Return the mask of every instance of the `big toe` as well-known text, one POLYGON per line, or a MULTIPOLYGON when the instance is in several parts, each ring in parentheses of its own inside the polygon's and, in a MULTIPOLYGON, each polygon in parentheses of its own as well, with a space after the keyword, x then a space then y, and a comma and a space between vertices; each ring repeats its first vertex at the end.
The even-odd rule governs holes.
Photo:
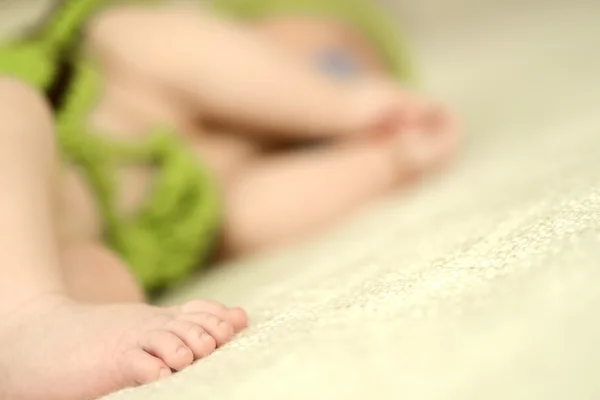
POLYGON ((157 380, 165 378, 172 374, 171 369, 160 359, 137 347, 134 347, 124 354, 123 363, 123 369, 126 386, 136 386, 151 383, 157 380))
POLYGON ((194 356, 191 349, 173 332, 160 329, 149 332, 140 342, 141 348, 149 354, 161 360, 170 368, 178 371, 190 365, 194 360, 194 356))

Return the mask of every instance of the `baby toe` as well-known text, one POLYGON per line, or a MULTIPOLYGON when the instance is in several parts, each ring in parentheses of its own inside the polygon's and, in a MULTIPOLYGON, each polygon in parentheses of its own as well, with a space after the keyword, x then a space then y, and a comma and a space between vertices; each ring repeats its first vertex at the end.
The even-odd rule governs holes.
POLYGON ((123 371, 127 381, 128 379, 127 385, 132 386, 144 385, 169 376, 172 374, 171 369, 160 359, 151 355, 140 348, 134 348, 125 353, 123 371))
POLYGON ((229 308, 215 301, 196 299, 198 300, 193 300, 181 306, 179 311, 186 314, 191 313, 207 313, 212 314, 230 323, 234 327, 234 331, 237 332, 247 327, 248 319, 245 311, 239 307, 233 308, 229 308))
POLYGON ((208 354, 212 354, 215 350, 217 348, 217 344, 216 339, 207 332, 204 332, 201 336, 201 341, 208 354))
POLYGON ((409 172, 413 174, 420 174, 427 170, 436 160, 438 151, 433 140, 424 132, 411 130, 405 132, 397 137, 394 145, 396 162, 398 170, 404 173, 409 172))
POLYGON ((181 314, 180 319, 195 323, 200 326, 211 336, 215 339, 217 347, 231 340, 235 333, 233 325, 229 322, 216 316, 216 315, 204 312, 181 314))
POLYGON ((439 162, 435 165, 443 166, 453 159, 456 154, 457 153, 462 141, 462 129, 460 125, 460 122, 455 113, 445 107, 440 106, 433 111, 432 121, 429 122, 430 126, 430 132, 435 133, 434 140, 439 150, 439 162))
POLYGON ((433 104, 423 113, 422 122, 423 126, 427 131, 438 133, 442 133, 446 130, 447 126, 447 110, 439 104, 433 104))
POLYGON ((410 93, 408 96, 402 107, 400 114, 400 128, 407 131, 416 130, 421 130, 430 107, 429 102, 417 95, 410 93))
POLYGON ((229 309, 221 303, 214 301, 203 299, 196 299, 186 303, 180 307, 179 312, 184 313, 210 313, 215 315, 223 319, 227 318, 229 309))
POLYGON ((178 371, 190 365, 194 361, 194 356, 192 352, 182 340, 176 335, 166 330, 156 330, 149 333, 141 343, 141 348, 150 354, 161 359, 170 368, 178 371))
POLYGON ((168 324, 167 329, 181 339, 193 353, 195 359, 203 358, 211 354, 216 349, 216 344, 215 339, 210 336, 202 327, 192 322, 181 320, 175 320, 168 324))
POLYGON ((247 314, 245 310, 239 307, 236 307, 229 310, 229 318, 227 319, 233 326, 236 333, 248 327, 248 318, 247 314))

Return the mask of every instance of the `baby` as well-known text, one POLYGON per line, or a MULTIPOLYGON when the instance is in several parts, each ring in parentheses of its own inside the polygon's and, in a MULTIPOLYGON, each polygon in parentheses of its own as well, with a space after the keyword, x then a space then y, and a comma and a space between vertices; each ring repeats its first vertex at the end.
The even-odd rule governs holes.
POLYGON ((11 345, 0 350, 0 397, 10 399, 91 399, 128 386, 145 384, 167 376, 210 354, 248 324, 245 311, 200 299, 178 307, 158 308, 143 304, 145 290, 151 292, 181 279, 210 252, 210 236, 218 237, 221 257, 234 257, 296 241, 331 224, 366 203, 444 164, 454 153, 459 132, 449 112, 411 93, 397 82, 409 74, 402 58, 391 49, 385 20, 366 3, 345 0, 328 10, 320 1, 215 1, 215 13, 184 7, 115 6, 98 12, 86 25, 79 53, 68 33, 77 30, 70 17, 86 15, 88 0, 74 0, 56 26, 50 24, 40 46, 25 51, 0 53, 0 67, 4 65, 8 76, 0 78, 0 181, 6 192, 0 199, 0 233, 4 243, 0 265, 0 311, 3 317, 0 340, 11 345), (60 43, 58 70, 45 65, 43 56, 36 64, 13 61, 60 43), (378 17, 369 24, 360 22, 370 11, 378 17), (156 125, 175 129, 154 135, 156 125), (32 86, 45 89, 50 105, 32 86))

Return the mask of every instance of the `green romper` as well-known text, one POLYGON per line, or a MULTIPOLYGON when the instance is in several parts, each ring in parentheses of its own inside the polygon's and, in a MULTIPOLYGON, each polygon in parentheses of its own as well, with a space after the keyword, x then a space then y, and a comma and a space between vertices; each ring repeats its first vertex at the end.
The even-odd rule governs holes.
POLYGON ((183 279, 199 266, 210 254, 218 230, 220 213, 218 191, 208 172, 178 139, 176 134, 161 126, 149 134, 145 142, 130 143, 113 141, 90 131, 86 118, 96 102, 102 83, 93 63, 79 53, 79 34, 85 21, 99 8, 107 4, 108 0, 69 0, 60 3, 50 22, 26 38, 0 47, 0 74, 14 76, 45 92, 54 110, 59 148, 64 161, 78 167, 88 181, 95 195, 103 223, 104 239, 128 264, 147 292, 153 293, 183 279), (125 217, 119 214, 115 203, 117 187, 116 169, 129 164, 145 165, 158 171, 148 200, 133 217, 125 217))
MULTIPOLYGON (((104 224, 104 239, 129 265, 146 290, 152 292, 166 287, 186 277, 208 257, 215 240, 220 219, 219 195, 209 174, 172 131, 159 128, 149 134, 149 139, 142 143, 115 142, 90 132, 85 119, 96 102, 102 83, 92 61, 81 55, 79 43, 83 26, 92 14, 116 0, 59 0, 58 6, 49 22, 26 38, 0 47, 0 73, 14 76, 45 92, 54 109, 59 147, 65 162, 77 166, 86 177, 95 194, 104 224), (132 218, 119 215, 115 202, 117 188, 116 169, 127 164, 145 165, 156 168, 158 175, 148 200, 132 218)), ((388 65, 390 71, 399 81, 410 82, 414 76, 404 43, 394 21, 372 0, 211 0, 206 6, 227 17, 251 20, 277 14, 304 14, 337 18, 357 28, 371 41, 388 65)), ((150 4, 156 0, 127 0, 150 4)))

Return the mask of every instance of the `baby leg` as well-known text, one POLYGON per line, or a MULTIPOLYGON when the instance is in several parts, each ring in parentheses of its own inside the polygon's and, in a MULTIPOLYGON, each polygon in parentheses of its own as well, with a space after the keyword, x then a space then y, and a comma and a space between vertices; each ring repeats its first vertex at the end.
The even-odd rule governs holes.
POLYGON ((156 308, 141 304, 90 305, 75 301, 69 297, 61 269, 58 241, 55 184, 59 175, 50 112, 37 94, 23 84, 7 78, 0 78, 0 185, 5 189, 0 199, 0 234, 2 249, 0 256, 0 342, 11 344, 0 348, 0 399, 16 399, 83 400, 97 398, 112 391, 153 381, 191 364, 193 360, 205 357, 246 325, 246 314, 238 308, 230 309, 216 303, 197 300, 183 306, 168 308, 156 308), (60 369, 55 363, 60 359, 60 369))
POLYGON ((145 298, 142 290, 125 263, 106 247, 98 242, 90 241, 72 245, 66 248, 63 254, 63 266, 68 294, 73 298, 80 301, 99 304, 104 303, 130 303, 143 302, 145 298))
POLYGON ((296 139, 301 138, 343 136, 368 133, 377 129, 385 118, 402 103, 403 98, 397 94, 393 85, 381 82, 370 82, 355 84, 341 83, 330 79, 298 61, 251 28, 215 17, 196 8, 123 6, 111 9, 98 16, 87 32, 90 44, 109 75, 116 70, 126 71, 133 76, 144 76, 166 90, 164 94, 183 109, 196 111, 191 113, 206 120, 234 122, 256 134, 276 133, 278 138, 296 139))
POLYGON ((232 182, 226 193, 226 219, 224 244, 226 255, 234 256, 295 241, 327 227, 365 204, 389 192, 400 184, 407 183, 420 173, 434 165, 444 156, 448 149, 445 143, 433 144, 427 135, 400 135, 393 140, 364 141, 303 150, 298 152, 262 159, 251 165, 232 182))
POLYGON ((83 176, 73 167, 63 169, 60 189, 60 200, 57 212, 60 223, 57 227, 61 249, 61 262, 66 290, 69 296, 76 300, 91 303, 120 303, 141 302, 145 299, 142 290, 127 266, 114 253, 101 243, 102 231, 102 222, 99 217, 95 199, 83 176))
POLYGON ((12 79, 0 76, 0 185, 3 189, 0 198, 0 235, 2 239, 0 257, 0 312, 7 311, 42 294, 56 293, 64 290, 64 283, 61 279, 58 249, 55 242, 54 207, 56 200, 53 189, 58 177, 57 172, 57 159, 54 149, 51 114, 39 96, 23 84, 12 79))

